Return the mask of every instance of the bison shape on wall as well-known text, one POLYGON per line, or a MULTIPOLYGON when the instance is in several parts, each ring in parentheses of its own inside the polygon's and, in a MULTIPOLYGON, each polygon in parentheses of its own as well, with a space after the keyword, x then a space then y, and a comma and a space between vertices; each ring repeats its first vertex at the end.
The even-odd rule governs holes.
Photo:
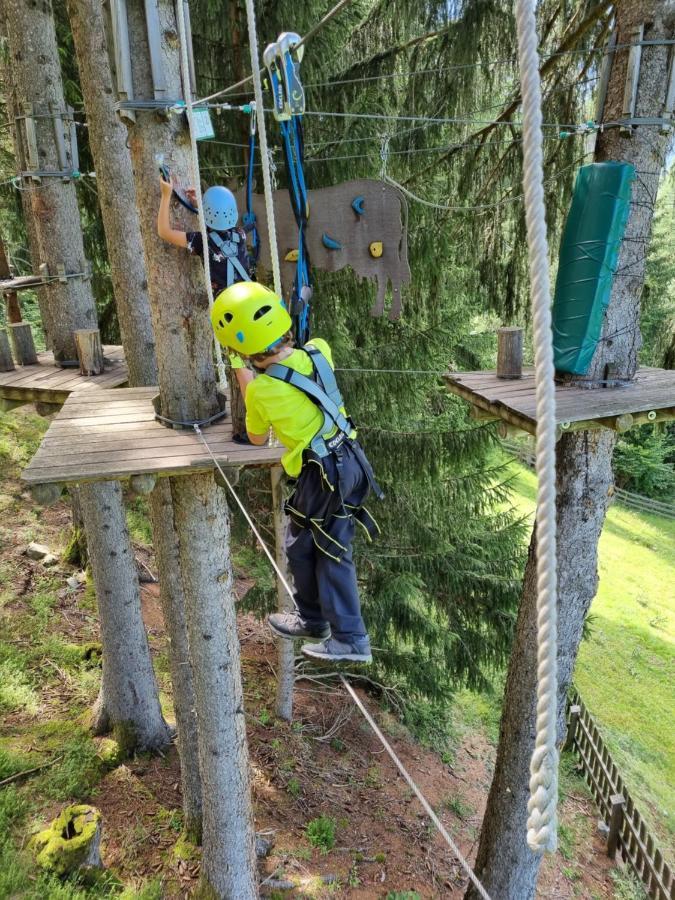
MULTIPOLYGON (((377 299, 370 313, 375 316, 383 315, 387 285, 391 284, 392 300, 388 318, 395 320, 400 316, 402 305, 401 295, 402 285, 411 282, 407 251, 407 209, 405 200, 397 189, 381 181, 362 179, 309 191, 310 214, 305 236, 312 267, 328 271, 338 271, 348 265, 361 277, 377 281, 377 299)), ((276 190, 274 194, 275 219, 283 288, 286 295, 290 295, 296 268, 298 231, 287 190, 276 190)), ((260 265, 268 271, 272 268, 267 237, 267 220, 263 195, 253 194, 253 207, 261 240, 260 265)), ((239 210, 245 209, 245 195, 242 189, 237 196, 239 210)))

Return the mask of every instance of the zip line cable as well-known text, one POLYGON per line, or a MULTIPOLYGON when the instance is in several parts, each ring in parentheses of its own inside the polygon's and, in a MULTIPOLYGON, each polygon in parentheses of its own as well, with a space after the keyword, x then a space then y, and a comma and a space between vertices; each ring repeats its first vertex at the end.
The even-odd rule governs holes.
POLYGON ((553 358, 551 319, 551 307, 543 168, 542 100, 535 11, 536 0, 516 0, 515 7, 523 116, 523 184, 532 300, 533 336, 535 363, 537 502, 536 526, 537 614, 537 695, 535 748, 530 763, 530 799, 528 803, 527 842, 532 851, 554 853, 557 847, 558 754, 556 742, 557 718, 557 573, 555 372, 553 358))
MULTIPOLYGON (((344 676, 340 674, 340 680, 351 698, 368 723, 407 783, 418 799, 429 817, 450 848, 453 855, 476 888, 483 900, 492 900, 469 864, 418 787, 373 719, 344 676)), ((211 449, 199 425, 195 424, 193 427, 220 474, 225 484, 269 561, 277 577, 297 610, 294 594, 285 576, 261 535, 253 520, 211 449)), ((247 0, 248 5, 253 0, 247 0)))

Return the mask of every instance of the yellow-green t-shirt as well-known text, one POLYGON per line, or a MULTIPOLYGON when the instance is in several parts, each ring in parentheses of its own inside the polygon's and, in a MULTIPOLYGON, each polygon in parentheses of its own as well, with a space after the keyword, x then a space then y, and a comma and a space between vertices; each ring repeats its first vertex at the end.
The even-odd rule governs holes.
MULTIPOLYGON (((253 434, 262 435, 272 428, 276 436, 287 449, 281 460, 283 467, 291 477, 298 477, 302 467, 302 453, 309 445, 323 424, 324 417, 317 405, 298 389, 287 383, 263 373, 257 376, 248 386, 245 393, 247 431, 253 434)), ((297 348, 284 360, 282 364, 306 376, 313 375, 313 367, 309 354, 297 348)), ((311 340, 311 345, 321 352, 333 368, 332 354, 328 343, 320 338, 311 340)))

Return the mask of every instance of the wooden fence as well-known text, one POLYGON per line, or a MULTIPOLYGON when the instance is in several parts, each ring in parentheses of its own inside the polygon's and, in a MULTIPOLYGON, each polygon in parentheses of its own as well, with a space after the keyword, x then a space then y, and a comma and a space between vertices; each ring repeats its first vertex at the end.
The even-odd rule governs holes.
POLYGON ((564 749, 574 751, 579 758, 585 779, 593 795, 608 829, 607 848, 608 855, 613 859, 618 851, 622 858, 631 868, 644 885, 649 898, 656 900, 675 900, 675 878, 669 865, 664 861, 662 852, 658 849, 613 762, 595 723, 576 692, 571 698, 568 707, 568 725, 564 749))
MULTIPOLYGON (((675 519, 675 505, 651 499, 616 487, 613 496, 622 504, 638 511, 655 514, 675 519)), ((504 449, 511 453, 525 465, 534 469, 535 455, 531 444, 524 444, 503 440, 502 445, 504 449)))

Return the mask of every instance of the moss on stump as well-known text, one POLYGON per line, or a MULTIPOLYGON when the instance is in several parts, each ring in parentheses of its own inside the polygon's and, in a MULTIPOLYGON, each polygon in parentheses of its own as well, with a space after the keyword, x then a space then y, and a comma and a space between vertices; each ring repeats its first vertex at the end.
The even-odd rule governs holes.
POLYGON ((37 863, 42 867, 60 876, 64 876, 86 867, 102 867, 100 853, 101 827, 101 814, 96 808, 88 805, 73 805, 64 808, 57 818, 53 820, 49 827, 39 833, 32 839, 31 844, 37 854, 37 863))

